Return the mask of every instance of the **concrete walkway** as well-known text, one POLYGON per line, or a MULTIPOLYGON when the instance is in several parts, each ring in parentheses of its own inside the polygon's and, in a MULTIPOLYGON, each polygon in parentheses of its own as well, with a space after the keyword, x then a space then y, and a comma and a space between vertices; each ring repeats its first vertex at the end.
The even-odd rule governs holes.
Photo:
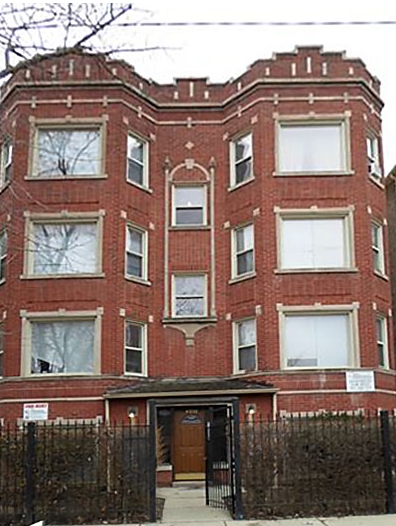
POLYGON ((234 521, 227 510, 205 506, 204 486, 199 483, 180 483, 171 488, 157 488, 157 496, 166 499, 161 524, 163 526, 228 526, 233 525, 238 526, 396 526, 396 515, 356 516, 336 518, 308 518, 265 520, 252 520, 234 521))

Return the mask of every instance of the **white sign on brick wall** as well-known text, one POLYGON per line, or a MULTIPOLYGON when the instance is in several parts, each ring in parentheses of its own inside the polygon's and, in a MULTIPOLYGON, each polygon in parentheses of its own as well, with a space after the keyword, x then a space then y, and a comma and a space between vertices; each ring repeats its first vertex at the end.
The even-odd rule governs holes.
POLYGON ((48 416, 49 403, 25 403, 23 406, 23 419, 28 421, 47 420, 48 416))
POLYGON ((374 371, 347 371, 346 374, 346 386, 347 392, 370 392, 375 391, 375 386, 374 371))

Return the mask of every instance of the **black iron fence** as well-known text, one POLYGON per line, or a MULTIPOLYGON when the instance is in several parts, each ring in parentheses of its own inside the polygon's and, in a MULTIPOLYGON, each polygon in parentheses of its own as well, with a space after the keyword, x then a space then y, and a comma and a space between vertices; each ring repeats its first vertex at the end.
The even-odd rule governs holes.
POLYGON ((395 513, 395 477, 396 419, 383 412, 372 417, 326 414, 313 416, 282 419, 276 421, 248 422, 241 425, 241 459, 244 514, 246 518, 268 518, 298 516, 331 516, 355 514, 395 513))
MULTIPOLYGON (((241 488, 242 502, 238 504, 238 518, 267 518, 297 516, 328 516, 354 514, 394 513, 396 480, 396 418, 383 411, 379 416, 321 415, 264 421, 235 422, 233 434, 226 434, 234 454, 227 456, 220 450, 213 464, 219 476, 231 469, 235 486, 241 488)), ((40 519, 50 524, 81 524, 154 522, 156 516, 155 485, 156 430, 154 422, 147 426, 39 424, 29 423, 22 426, 0 426, 0 525, 5 526, 24 526, 40 519)), ((226 480, 221 477, 216 483, 227 487, 231 485, 232 477, 226 480)))
POLYGON ((7 426, 0 428, 0 524, 4 526, 18 526, 28 524, 39 519, 51 524, 75 524, 148 522, 152 517, 152 510, 155 505, 151 499, 156 496, 151 487, 153 481, 151 460, 155 451, 155 433, 150 432, 149 426, 108 426, 92 424, 77 425, 37 424, 29 423, 22 426, 7 426))

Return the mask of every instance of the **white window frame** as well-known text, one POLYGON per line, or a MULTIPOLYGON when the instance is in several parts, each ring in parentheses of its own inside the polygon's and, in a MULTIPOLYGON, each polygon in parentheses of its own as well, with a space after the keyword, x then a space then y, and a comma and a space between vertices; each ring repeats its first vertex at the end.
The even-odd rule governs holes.
POLYGON ((8 183, 9 183, 12 177, 13 153, 13 146, 12 142, 10 138, 4 138, 1 147, 0 172, 1 178, 0 184, 0 188, 4 187, 8 183))
POLYGON ((28 174, 27 179, 43 180, 72 179, 87 179, 104 178, 108 176, 105 173, 106 131, 106 116, 101 119, 93 118, 78 118, 70 119, 66 118, 58 119, 37 119, 33 117, 30 119, 31 125, 31 139, 28 174), (63 131, 96 130, 99 134, 98 172, 90 174, 41 175, 39 168, 39 136, 41 130, 54 131, 63 131))
POLYGON ((127 152, 126 175, 126 181, 131 184, 136 186, 147 190, 149 187, 149 145, 148 141, 137 135, 135 133, 129 132, 127 140, 127 152), (129 156, 129 143, 131 139, 141 144, 143 153, 142 158, 143 156, 142 162, 138 159, 129 156), (130 160, 140 166, 142 171, 142 182, 135 181, 129 178, 129 162, 130 160))
POLYGON ((147 347, 147 324, 145 323, 137 322, 131 319, 127 319, 125 322, 124 331, 124 374, 128 376, 147 376, 147 347), (127 342, 126 335, 128 325, 133 325, 140 328, 141 332, 142 348, 137 348, 127 346, 127 342), (127 371, 127 352, 128 350, 141 352, 141 365, 142 371, 140 374, 139 372, 127 371))
POLYGON ((367 163, 369 176, 379 183, 382 180, 383 174, 381 166, 380 155, 380 142, 378 137, 373 134, 369 133, 366 138, 367 154, 367 163))
MULTIPOLYGON (((172 187, 172 226, 177 228, 184 229, 188 229, 201 228, 207 226, 207 184, 174 184, 172 187), (181 224, 177 223, 177 210, 184 210, 190 208, 187 206, 182 206, 184 207, 177 206, 176 199, 176 195, 179 188, 183 189, 190 188, 201 188, 203 191, 203 200, 202 204, 199 208, 202 208, 202 223, 197 223, 181 224)), ((197 208, 199 207, 192 207, 197 208)))
POLYGON ((281 368, 285 370, 300 370, 311 369, 315 370, 326 369, 344 369, 356 368, 360 366, 359 336, 358 325, 358 316, 359 302, 347 305, 315 305, 311 306, 307 305, 288 306, 279 304, 277 306, 279 317, 280 355, 281 368), (344 365, 327 367, 319 366, 289 366, 287 363, 288 358, 285 347, 285 338, 284 334, 288 317, 299 316, 327 316, 330 315, 346 315, 348 318, 348 332, 347 336, 348 354, 349 363, 344 365))
POLYGON ((380 368, 389 369, 389 354, 387 324, 387 320, 385 316, 378 314, 375 321, 376 323, 376 330, 377 354, 380 368), (378 322, 381 327, 382 336, 382 340, 379 333, 378 328, 378 322), (382 362, 381 364, 380 353, 380 347, 381 348, 382 362))
POLYGON ((101 365, 101 331, 103 312, 103 308, 100 307, 95 310, 89 311, 68 311, 64 310, 45 312, 31 312, 23 310, 19 312, 22 320, 22 336, 21 341, 22 347, 21 376, 25 377, 30 376, 35 377, 76 376, 86 376, 90 377, 100 373, 101 365), (41 323, 61 322, 68 321, 74 322, 83 321, 94 321, 93 358, 93 372, 51 373, 31 373, 31 367, 32 345, 32 327, 34 323, 41 323))
POLYGON ((5 334, 4 329, 4 325, 2 322, 0 325, 0 377, 1 379, 4 375, 4 340, 5 334))
POLYGON ((102 277, 103 227, 103 221, 105 213, 102 209, 97 212, 65 213, 55 214, 50 213, 46 214, 40 214, 25 212, 26 223, 25 230, 25 243, 24 274, 20 277, 25 278, 40 279, 63 278, 75 278, 102 277), (94 272, 88 273, 69 273, 39 274, 34 272, 34 255, 39 249, 35 246, 34 235, 34 227, 38 224, 50 224, 59 225, 72 223, 79 224, 92 224, 96 225, 97 248, 96 259, 96 268, 94 272))
POLYGON ((254 178, 253 149, 253 135, 251 131, 246 133, 238 136, 233 139, 230 144, 230 162, 231 166, 230 175, 230 187, 238 187, 248 182, 254 178), (238 160, 236 155, 238 142, 248 137, 250 138, 251 146, 251 155, 238 160), (250 172, 249 176, 245 178, 241 181, 237 182, 237 165, 247 161, 250 161, 250 172))
POLYGON ((249 223, 233 228, 231 234, 231 269, 232 279, 241 279, 245 277, 251 276, 255 274, 255 238, 254 223, 249 223), (253 236, 253 243, 252 247, 245 250, 237 251, 237 238, 238 232, 239 232, 251 227, 253 231, 252 238, 253 236), (253 256, 253 269, 244 273, 238 273, 238 256, 248 253, 248 252, 252 252, 253 256))
POLYGON ((301 273, 306 272, 339 272, 356 270, 355 263, 354 231, 353 220, 354 206, 347 207, 349 208, 295 209, 285 209, 275 208, 277 228, 277 272, 288 273, 297 272, 301 273), (292 220, 331 220, 334 219, 341 219, 343 223, 344 240, 343 238, 345 265, 338 267, 329 267, 325 266, 311 267, 285 267, 282 258, 284 242, 283 235, 283 226, 285 221, 292 220))
POLYGON ((126 227, 125 250, 125 277, 130 280, 142 282, 147 282, 148 278, 148 231, 131 223, 127 223, 126 227), (136 257, 140 257, 142 262, 142 276, 137 276, 128 273, 128 253, 136 257), (128 245, 129 231, 133 231, 141 235, 142 243, 142 253, 134 252, 128 249, 128 245))
POLYGON ((372 256, 373 254, 373 266, 374 272, 381 275, 385 275, 385 263, 384 244, 383 229, 383 225, 376 221, 372 221, 371 226, 372 256), (378 232, 378 239, 376 244, 374 237, 374 231, 378 232))
POLYGON ((6 264, 7 260, 8 244, 7 230, 6 229, 2 229, 1 231, 0 229, 0 284, 4 283, 6 280, 6 264), (4 237, 4 244, 2 241, 3 235, 4 237), (4 252, 3 250, 4 247, 4 252))
POLYGON ((233 347, 234 361, 233 359, 234 367, 234 374, 242 373, 251 372, 257 371, 258 368, 257 363, 258 356, 257 349, 257 323, 255 318, 246 318, 233 322, 233 347), (255 331, 255 340, 248 345, 244 345, 239 343, 239 334, 238 329, 241 324, 251 321, 255 322, 254 323, 255 331), (253 346, 254 342, 255 354, 255 368, 251 370, 245 370, 240 367, 240 356, 239 351, 244 348, 253 346))
POLYGON ((297 176, 301 175, 314 176, 328 175, 333 176, 349 174, 353 173, 350 167, 350 146, 349 115, 347 112, 343 115, 317 115, 313 116, 307 115, 298 115, 294 116, 286 115, 278 115, 275 117, 276 127, 276 170, 274 175, 287 176, 297 176), (341 167, 337 170, 326 170, 322 169, 314 170, 294 170, 290 171, 281 169, 281 128, 292 127, 308 127, 311 126, 340 126, 341 149, 340 154, 341 167))
POLYGON ((208 313, 208 290, 207 275, 203 273, 176 273, 172 275, 172 317, 177 319, 190 318, 197 319, 207 317, 208 313), (186 278, 190 277, 194 278, 199 277, 203 278, 204 288, 204 295, 197 295, 183 296, 189 298, 203 298, 203 313, 195 315, 193 314, 187 315, 177 315, 176 312, 177 297, 176 296, 176 281, 178 277, 186 278))

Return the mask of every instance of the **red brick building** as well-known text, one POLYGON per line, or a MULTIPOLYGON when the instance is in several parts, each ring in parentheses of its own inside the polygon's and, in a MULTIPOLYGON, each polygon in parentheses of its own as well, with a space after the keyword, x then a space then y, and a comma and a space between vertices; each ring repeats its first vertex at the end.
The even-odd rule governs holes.
POLYGON ((161 423, 174 438, 175 422, 199 422, 206 410, 224 412, 237 400, 242 415, 390 408, 396 407, 395 359, 393 350, 385 194, 382 182, 380 85, 360 60, 310 46, 257 61, 241 77, 223 84, 211 84, 205 79, 181 79, 170 85, 160 85, 139 76, 128 63, 72 52, 21 65, 2 90, 1 114, 2 148, 0 209, 1 231, 0 311, 2 342, 0 353, 0 417, 6 421, 22 418, 24 403, 48 403, 48 419, 128 419, 145 423, 150 399, 161 423))

